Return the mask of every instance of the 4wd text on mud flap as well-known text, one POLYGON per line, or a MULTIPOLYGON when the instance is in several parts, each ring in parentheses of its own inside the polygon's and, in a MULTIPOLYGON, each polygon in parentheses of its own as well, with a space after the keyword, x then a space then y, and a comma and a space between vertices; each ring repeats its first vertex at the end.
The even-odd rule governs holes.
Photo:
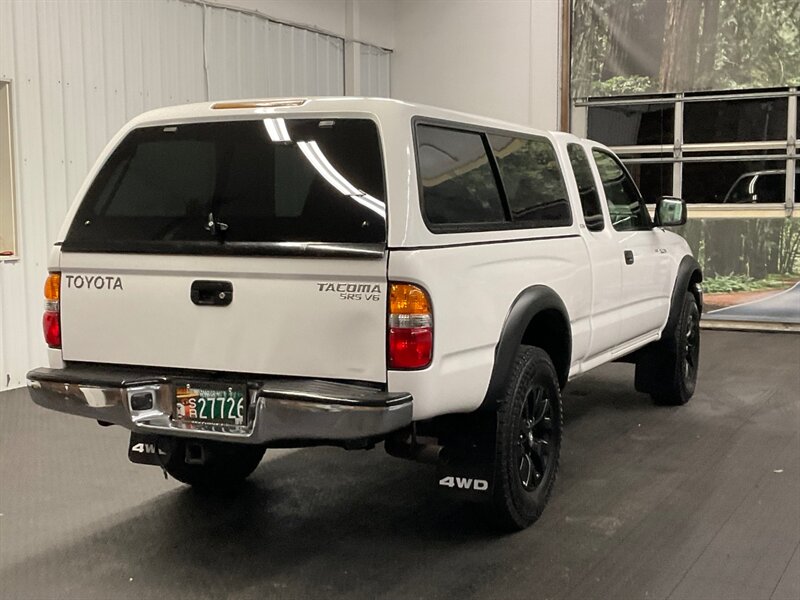
POLYGON ((460 477, 446 476, 439 481, 439 485, 444 487, 464 489, 472 489, 476 491, 487 491, 489 486, 488 481, 481 479, 464 478, 460 477))
POLYGON ((166 456, 166 452, 156 447, 155 443, 137 443, 131 447, 131 451, 136 452, 142 453, 155 454, 157 451, 159 455, 166 456))

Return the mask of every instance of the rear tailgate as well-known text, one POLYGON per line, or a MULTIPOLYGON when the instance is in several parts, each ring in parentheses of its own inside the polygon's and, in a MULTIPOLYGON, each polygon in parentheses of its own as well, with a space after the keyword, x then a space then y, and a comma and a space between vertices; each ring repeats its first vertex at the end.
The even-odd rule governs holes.
POLYGON ((383 169, 377 126, 369 118, 273 119, 183 124, 135 129, 115 149, 84 197, 62 246, 61 321, 64 360, 384 382, 386 378, 386 214, 383 169))
POLYGON ((288 257, 209 257, 66 253, 62 254, 62 343, 64 360, 157 366, 385 382, 386 280, 386 259, 332 259, 288 257), (196 305, 191 296, 192 284, 197 281, 230 282, 232 291, 230 305, 196 305))

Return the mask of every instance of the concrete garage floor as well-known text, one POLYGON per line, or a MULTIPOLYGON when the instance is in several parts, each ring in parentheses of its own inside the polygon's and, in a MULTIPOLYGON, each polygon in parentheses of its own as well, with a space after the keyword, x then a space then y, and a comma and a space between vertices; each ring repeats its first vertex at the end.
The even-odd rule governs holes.
POLYGON ((271 452, 238 497, 205 498, 172 481, 165 481, 158 469, 128 464, 126 454, 127 433, 119 428, 101 428, 86 420, 52 413, 32 405, 21 390, 0 394, 0 597, 5 598, 491 598, 585 598, 800 599, 800 335, 708 331, 703 333, 701 376, 697 394, 686 408, 659 408, 633 390, 631 365, 609 365, 570 384, 565 400, 566 426, 561 472, 550 505, 537 525, 517 535, 499 536, 486 527, 475 507, 447 502, 436 494, 434 468, 389 458, 382 450, 349 453, 334 448, 271 452))

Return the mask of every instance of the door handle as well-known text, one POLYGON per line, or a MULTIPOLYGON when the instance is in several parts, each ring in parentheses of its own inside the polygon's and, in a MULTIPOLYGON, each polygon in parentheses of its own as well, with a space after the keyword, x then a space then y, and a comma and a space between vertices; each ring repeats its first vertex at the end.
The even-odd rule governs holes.
POLYGON ((626 265, 630 265, 634 263, 634 255, 633 251, 629 250, 625 250, 624 253, 625 261, 626 265))
POLYGON ((227 306, 231 304, 233 295, 233 287, 231 282, 225 281, 217 281, 197 280, 192 283, 191 287, 190 296, 193 303, 199 306, 227 306))

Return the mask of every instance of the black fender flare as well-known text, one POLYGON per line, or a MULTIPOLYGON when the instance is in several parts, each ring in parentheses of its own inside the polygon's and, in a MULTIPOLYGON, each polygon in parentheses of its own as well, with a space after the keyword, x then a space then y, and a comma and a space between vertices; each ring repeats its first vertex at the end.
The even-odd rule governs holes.
POLYGON ((494 409, 496 401, 502 394, 516 355, 528 326, 536 315, 546 310, 554 310, 561 314, 567 329, 566 343, 566 368, 559 369, 559 382, 562 388, 566 382, 571 358, 571 327, 567 309, 560 297, 552 288, 544 285, 534 285, 523 290, 512 303, 503 325, 495 351, 494 363, 488 386, 481 409, 494 409))
POLYGON ((679 321, 683 304, 684 294, 688 291, 693 293, 698 303, 698 308, 702 313, 703 298, 702 291, 698 283, 702 281, 702 270, 698 262, 690 255, 685 255, 679 264, 671 297, 669 316, 662 332, 662 339, 667 341, 672 340, 673 334, 679 321), (692 289, 691 285, 693 277, 695 279, 696 289, 692 289))

